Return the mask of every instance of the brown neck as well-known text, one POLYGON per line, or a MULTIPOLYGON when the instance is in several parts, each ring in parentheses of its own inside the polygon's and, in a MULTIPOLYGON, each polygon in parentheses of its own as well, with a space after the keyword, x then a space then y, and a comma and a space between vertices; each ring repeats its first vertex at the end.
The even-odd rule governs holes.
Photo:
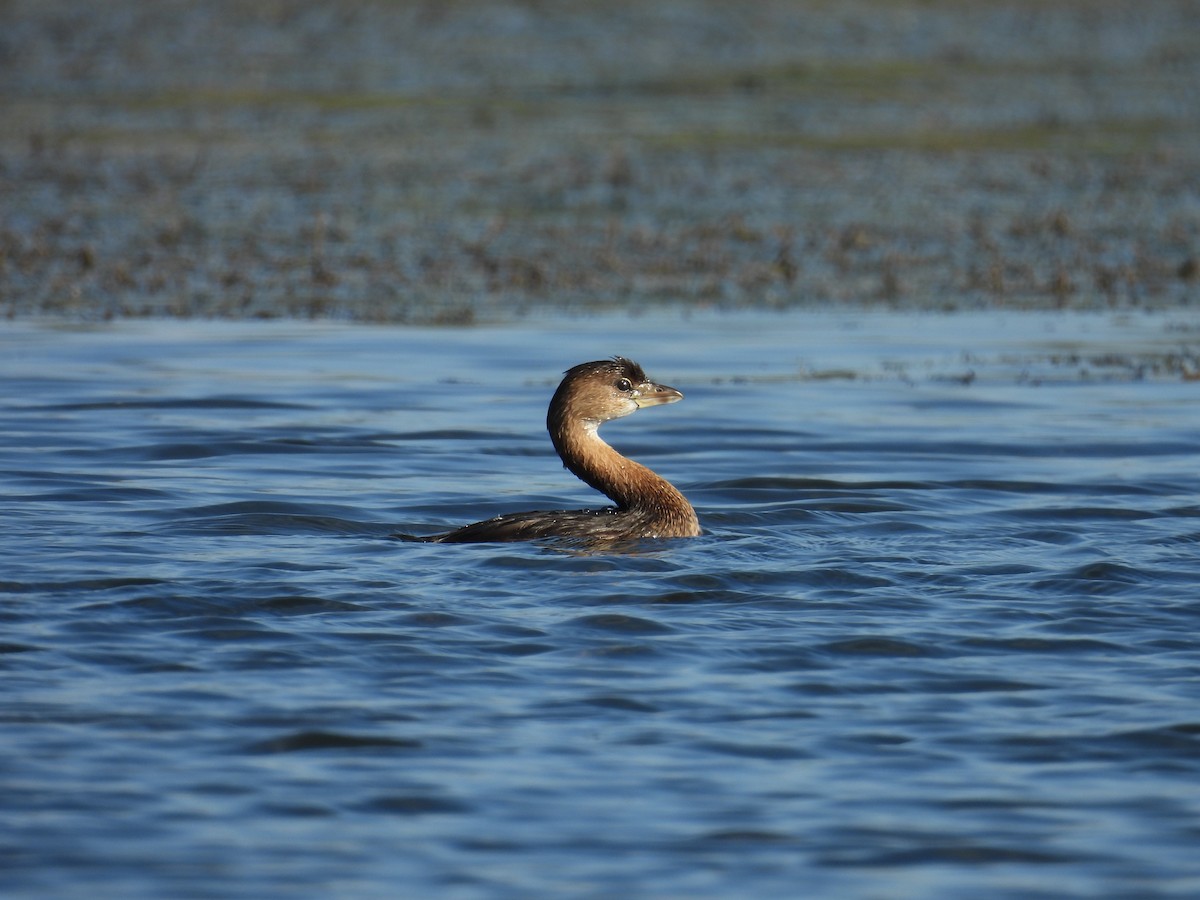
POLYGON ((695 522, 695 514, 690 504, 674 486, 645 466, 623 456, 598 436, 596 425, 579 421, 551 421, 551 436, 555 447, 567 468, 585 483, 612 499, 621 510, 647 514, 656 519, 667 519, 689 523, 695 522))

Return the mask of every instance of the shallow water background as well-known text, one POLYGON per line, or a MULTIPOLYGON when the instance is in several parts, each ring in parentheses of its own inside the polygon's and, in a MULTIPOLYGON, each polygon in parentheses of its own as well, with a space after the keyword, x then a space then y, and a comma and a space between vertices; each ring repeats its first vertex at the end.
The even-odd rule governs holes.
POLYGON ((487 323, 522 310, 610 310, 665 302, 726 309, 814 307, 872 302, 917 309, 1169 307, 1200 304, 1200 24, 1196 0, 1001 0, 842 0, 836 3, 694 0, 650 4, 578 0, 456 0, 452 3, 292 0, 285 3, 7 0, 0 22, 0 317, 54 315, 86 320, 138 316, 309 317, 416 323, 487 323))
POLYGON ((392 329, 327 324, 151 322, 85 327, 0 327, 1 549, 0 860, 6 896, 196 897, 330 896, 1181 897, 1200 894, 1200 484, 1196 314, 813 314, 571 319, 462 330, 392 329), (607 426, 608 440, 678 483, 698 507, 707 535, 621 554, 572 554, 542 545, 413 545, 388 540, 392 530, 431 531, 515 509, 589 505, 596 497, 560 468, 542 428, 545 405, 562 368, 613 353, 630 354, 687 400, 607 426))

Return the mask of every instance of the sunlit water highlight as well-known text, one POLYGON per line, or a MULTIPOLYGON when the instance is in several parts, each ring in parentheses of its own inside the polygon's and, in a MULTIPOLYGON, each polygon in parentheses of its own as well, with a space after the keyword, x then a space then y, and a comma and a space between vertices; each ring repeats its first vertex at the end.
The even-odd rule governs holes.
POLYGON ((0 862, 7 895, 147 897, 914 896, 1195 896, 1200 890, 1200 485, 1196 315, 816 315, 568 320, 463 330, 378 329, 320 324, 143 323, 91 328, 8 326, 0 331, 2 516, 0 862), (541 422, 560 370, 614 352, 630 355, 687 399, 607 426, 608 440, 677 483, 698 507, 705 537, 589 556, 540 545, 422 545, 390 541, 393 530, 432 531, 511 510, 589 505, 598 499, 557 465, 541 422))

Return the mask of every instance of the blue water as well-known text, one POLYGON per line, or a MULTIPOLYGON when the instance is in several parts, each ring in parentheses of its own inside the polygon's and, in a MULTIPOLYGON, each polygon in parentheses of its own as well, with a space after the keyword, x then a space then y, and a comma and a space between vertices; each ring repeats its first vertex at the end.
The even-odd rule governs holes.
POLYGON ((185 897, 1197 897, 1200 889, 1200 381, 1195 380, 1200 314, 907 316, 876 313, 562 319, 454 331, 311 324, 151 322, 77 328, 13 324, 0 327, 0 667, 0 883, 6 896, 185 897), (389 540, 392 530, 434 531, 509 510, 592 505, 597 497, 558 466, 541 422, 561 370, 614 352, 631 356, 687 398, 606 426, 609 441, 677 483, 696 505, 707 535, 618 553, 570 553, 543 545, 424 545, 389 540))

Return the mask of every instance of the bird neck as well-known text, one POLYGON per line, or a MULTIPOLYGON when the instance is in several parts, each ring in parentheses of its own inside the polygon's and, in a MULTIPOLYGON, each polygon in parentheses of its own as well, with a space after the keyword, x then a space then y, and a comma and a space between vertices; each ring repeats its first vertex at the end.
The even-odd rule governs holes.
POLYGON ((623 456, 600 437, 597 423, 576 420, 551 431, 552 441, 566 468, 591 487, 612 499, 620 509, 657 514, 682 512, 695 517, 690 504, 675 487, 647 467, 623 456))

